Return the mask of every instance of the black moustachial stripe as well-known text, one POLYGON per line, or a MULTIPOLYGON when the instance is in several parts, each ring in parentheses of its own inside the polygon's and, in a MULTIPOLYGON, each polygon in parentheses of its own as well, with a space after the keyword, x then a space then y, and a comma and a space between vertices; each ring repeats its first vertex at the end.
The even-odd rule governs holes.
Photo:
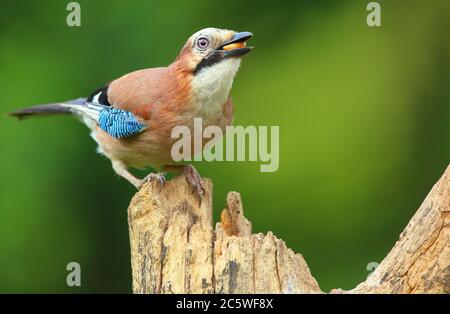
POLYGON ((213 52, 209 55, 209 56, 203 59, 196 67, 194 71, 194 75, 200 71, 202 69, 213 65, 219 62, 224 59, 224 56, 223 51, 217 50, 213 52))
POLYGON ((87 98, 87 102, 92 102, 95 96, 99 94, 100 93, 98 100, 99 103, 105 106, 111 106, 111 105, 108 100, 108 96, 107 93, 109 85, 109 84, 106 85, 101 87, 96 90, 87 98))

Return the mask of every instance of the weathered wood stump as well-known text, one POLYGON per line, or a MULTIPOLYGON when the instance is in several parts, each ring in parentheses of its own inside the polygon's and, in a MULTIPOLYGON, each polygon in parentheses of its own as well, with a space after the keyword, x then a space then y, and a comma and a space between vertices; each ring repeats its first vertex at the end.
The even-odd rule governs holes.
MULTIPOLYGON (((184 177, 180 176, 166 183, 163 189, 155 182, 146 183, 133 198, 128 210, 133 286, 133 293, 322 293, 302 256, 293 252, 285 243, 270 232, 266 234, 252 234, 251 223, 244 217, 242 203, 238 192, 228 193, 226 208, 222 211, 221 220, 213 230, 212 199, 212 182, 205 179, 205 197, 201 204, 194 196, 184 177)), ((450 166, 436 184, 402 233, 391 251, 369 278, 351 291, 336 289, 331 293, 450 293, 450 232, 449 228, 450 196, 450 166)))

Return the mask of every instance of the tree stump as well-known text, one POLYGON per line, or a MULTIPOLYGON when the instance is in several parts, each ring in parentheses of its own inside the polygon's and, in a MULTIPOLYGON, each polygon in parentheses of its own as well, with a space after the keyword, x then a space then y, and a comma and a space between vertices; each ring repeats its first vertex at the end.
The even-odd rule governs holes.
MULTIPOLYGON (((284 293, 323 293, 301 254, 295 253, 271 232, 252 234, 251 223, 245 218, 239 192, 230 192, 227 197, 226 206, 221 215, 221 220, 213 229, 212 192, 212 182, 205 178, 205 196, 200 205, 183 175, 167 182, 162 189, 156 182, 147 182, 133 198, 128 210, 133 286, 134 293, 284 293)), ((388 255, 366 281, 349 291, 334 289, 330 293, 450 293, 450 232, 449 228, 450 196, 450 165, 413 217, 388 255)))

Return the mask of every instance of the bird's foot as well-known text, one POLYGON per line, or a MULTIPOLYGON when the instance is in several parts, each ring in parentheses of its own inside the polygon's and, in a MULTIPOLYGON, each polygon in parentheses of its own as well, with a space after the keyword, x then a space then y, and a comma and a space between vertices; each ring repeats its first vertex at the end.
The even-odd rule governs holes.
POLYGON ((185 175, 186 179, 189 184, 193 189, 192 193, 195 194, 201 204, 202 199, 205 194, 204 182, 202 178, 194 166, 193 166, 189 164, 183 168, 183 174, 185 175))
POLYGON ((166 177, 165 179, 164 173, 149 173, 145 178, 141 180, 141 187, 144 183, 149 182, 156 182, 160 189, 161 190, 162 190, 166 182, 166 177))

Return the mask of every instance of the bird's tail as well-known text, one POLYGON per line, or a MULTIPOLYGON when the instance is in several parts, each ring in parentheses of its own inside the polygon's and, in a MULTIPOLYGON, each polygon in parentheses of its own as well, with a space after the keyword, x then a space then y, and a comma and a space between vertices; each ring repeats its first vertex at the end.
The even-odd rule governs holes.
POLYGON ((34 116, 46 116, 60 114, 71 114, 75 113, 73 108, 78 105, 85 105, 86 101, 85 97, 61 103, 55 103, 39 105, 23 109, 13 112, 9 113, 8 115, 15 117, 19 119, 22 119, 34 116))

